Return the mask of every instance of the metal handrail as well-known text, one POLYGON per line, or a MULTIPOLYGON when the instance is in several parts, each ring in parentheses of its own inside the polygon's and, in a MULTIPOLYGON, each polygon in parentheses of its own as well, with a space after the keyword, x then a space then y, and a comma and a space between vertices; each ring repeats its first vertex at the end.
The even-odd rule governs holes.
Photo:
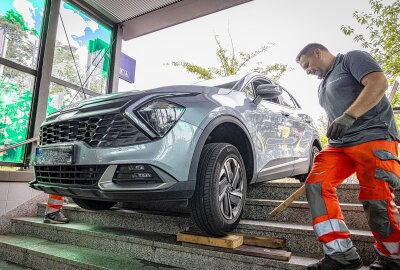
POLYGON ((37 136, 32 138, 31 138, 13 145, 6 147, 2 149, 0 149, 0 153, 3 152, 7 151, 11 149, 13 149, 20 146, 34 142, 39 140, 39 137, 37 136))

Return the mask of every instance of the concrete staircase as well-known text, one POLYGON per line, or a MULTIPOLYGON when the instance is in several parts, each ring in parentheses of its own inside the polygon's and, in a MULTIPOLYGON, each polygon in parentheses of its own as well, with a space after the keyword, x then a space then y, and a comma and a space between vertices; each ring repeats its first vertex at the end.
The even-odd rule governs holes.
MULTIPOLYGON (((71 224, 59 225, 52 225, 41 223, 45 205, 41 204, 38 209, 38 217, 13 218, 13 233, 8 235, 0 235, 0 259, 19 265, 22 268, 10 268, 18 266, 9 264, 10 269, 59 269, 161 269, 173 268, 194 269, 249 269, 253 270, 264 269, 306 269, 307 265, 314 262, 322 256, 321 245, 317 242, 312 229, 309 225, 311 218, 309 209, 304 197, 274 219, 268 218, 268 212, 299 187, 301 183, 265 183, 250 187, 244 215, 237 231, 242 233, 287 238, 287 248, 294 254, 289 262, 280 261, 215 251, 192 247, 183 247, 176 239, 175 234, 189 227, 194 226, 188 214, 183 211, 176 213, 139 210, 126 210, 127 205, 133 208, 134 204, 121 204, 122 208, 96 212, 84 210, 73 204, 65 205, 64 212, 71 220, 71 224)), ((374 240, 367 228, 366 221, 361 205, 357 201, 358 186, 354 185, 343 185, 338 191, 348 226, 352 232, 352 238, 366 265, 374 260, 373 246, 374 240)))

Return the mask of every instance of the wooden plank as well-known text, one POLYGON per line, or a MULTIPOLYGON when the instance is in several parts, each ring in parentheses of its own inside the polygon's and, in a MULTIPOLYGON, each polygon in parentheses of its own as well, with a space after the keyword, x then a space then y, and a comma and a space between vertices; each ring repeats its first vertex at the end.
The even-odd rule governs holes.
POLYGON ((289 261, 291 257, 291 252, 284 250, 271 249, 260 247, 246 245, 242 245, 235 249, 234 248, 235 253, 244 255, 260 257, 269 259, 273 259, 285 261, 289 261))
POLYGON ((264 258, 285 261, 289 261, 291 257, 291 252, 285 250, 271 249, 246 245, 242 245, 234 249, 229 249, 212 246, 208 246, 189 243, 183 242, 182 245, 186 247, 197 248, 215 251, 223 252, 256 257, 260 257, 264 258))
POLYGON ((242 235, 243 237, 243 244, 246 245, 261 247, 272 248, 278 249, 279 248, 284 248, 286 245, 286 239, 280 238, 276 238, 265 236, 244 235, 242 235))
POLYGON ((231 249, 236 248, 243 244, 243 236, 235 235, 231 234, 224 237, 214 237, 196 234, 195 234, 188 232, 177 233, 177 241, 182 242, 197 244, 211 246, 226 248, 231 249))
POLYGON ((393 100, 399 86, 399 82, 396 80, 395 80, 392 87, 391 91, 388 98, 391 103, 392 101, 393 100))
POLYGON ((290 206, 291 203, 302 195, 305 191, 305 185, 304 185, 297 190, 284 201, 270 212, 269 214, 272 218, 273 217, 278 214, 285 210, 286 208, 290 206))

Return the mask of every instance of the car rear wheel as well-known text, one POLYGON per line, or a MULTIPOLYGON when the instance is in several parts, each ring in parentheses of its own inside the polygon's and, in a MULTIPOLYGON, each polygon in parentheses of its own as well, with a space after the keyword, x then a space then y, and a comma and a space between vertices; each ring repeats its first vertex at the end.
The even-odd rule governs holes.
POLYGON ((76 198, 72 198, 75 203, 82 208, 89 210, 107 210, 116 205, 117 203, 118 202, 100 201, 94 200, 80 199, 76 198))
POLYGON ((197 175, 197 180, 195 193, 191 200, 191 214, 193 219, 200 229, 211 235, 218 235, 222 236, 236 228, 240 220, 243 210, 245 202, 247 189, 247 181, 244 163, 240 154, 236 147, 227 143, 212 143, 204 146, 200 159, 197 175))
POLYGON ((309 174, 310 173, 313 166, 314 160, 315 160, 315 156, 320 152, 320 150, 317 146, 313 145, 311 150, 310 157, 311 162, 310 163, 308 173, 301 175, 300 175, 296 178, 300 180, 300 182, 305 182, 309 174))

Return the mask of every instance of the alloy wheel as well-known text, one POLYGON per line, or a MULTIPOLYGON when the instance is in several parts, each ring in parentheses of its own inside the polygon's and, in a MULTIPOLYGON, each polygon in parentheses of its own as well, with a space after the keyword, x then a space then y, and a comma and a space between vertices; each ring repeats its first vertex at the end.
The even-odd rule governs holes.
POLYGON ((219 177, 219 191, 218 202, 220 207, 220 211, 226 219, 231 220, 235 218, 239 213, 243 203, 243 190, 244 186, 243 182, 241 168, 239 163, 236 159, 232 158, 225 159, 225 161, 221 169, 219 177))

